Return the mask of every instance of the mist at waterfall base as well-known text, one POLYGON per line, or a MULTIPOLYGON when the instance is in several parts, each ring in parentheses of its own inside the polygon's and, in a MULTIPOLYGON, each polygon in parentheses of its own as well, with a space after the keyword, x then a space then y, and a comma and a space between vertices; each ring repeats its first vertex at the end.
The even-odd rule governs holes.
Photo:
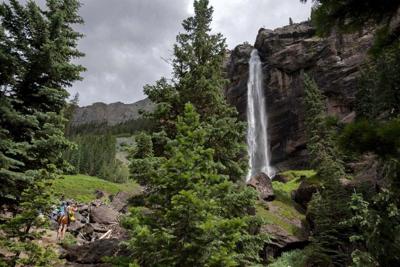
POLYGON ((254 176, 262 172, 272 179, 275 175, 275 170, 270 164, 270 154, 268 138, 268 119, 266 109, 266 105, 265 96, 263 88, 263 79, 262 64, 257 50, 255 49, 251 52, 251 56, 249 62, 249 77, 247 85, 247 119, 248 125, 247 136, 247 140, 249 159, 249 168, 246 180, 247 182, 254 176))

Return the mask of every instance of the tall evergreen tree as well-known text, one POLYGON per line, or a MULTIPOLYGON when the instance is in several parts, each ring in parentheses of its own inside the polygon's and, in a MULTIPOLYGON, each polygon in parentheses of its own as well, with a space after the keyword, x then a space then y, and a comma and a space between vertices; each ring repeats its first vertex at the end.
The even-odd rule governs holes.
POLYGON ((249 234, 249 228, 257 227, 257 223, 252 216, 248 216, 248 208, 254 205, 256 198, 255 192, 248 188, 241 188, 228 180, 226 176, 219 173, 218 163, 213 160, 213 149, 205 147, 206 137, 210 129, 207 124, 201 123, 200 118, 191 104, 186 104, 184 115, 178 116, 176 126, 177 130, 176 139, 168 141, 166 154, 170 155, 159 167, 152 177, 148 177, 146 203, 150 211, 146 212, 139 208, 132 210, 132 214, 127 217, 124 223, 131 233, 131 238, 128 244, 133 254, 133 259, 137 260, 140 266, 240 266, 258 261, 258 252, 263 240, 249 234))
POLYGON ((322 178, 330 176, 333 172, 339 176, 337 178, 344 176, 344 171, 334 139, 334 133, 332 128, 328 126, 327 119, 326 108, 324 102, 324 98, 315 81, 306 74, 304 76, 305 96, 304 100, 305 108, 305 121, 307 141, 307 149, 309 154, 312 167, 317 169, 322 178), (329 170, 325 167, 332 165, 328 162, 337 162, 337 164, 333 164, 329 170), (327 161, 327 164, 323 163, 327 161))
POLYGON ((43 225, 39 212, 47 213, 50 203, 49 182, 65 164, 61 158, 62 151, 70 145, 64 137, 65 120, 62 113, 68 94, 64 89, 80 78, 79 73, 83 70, 82 66, 74 64, 70 60, 83 55, 76 49, 77 42, 81 35, 74 30, 72 25, 83 22, 77 14, 79 2, 75 0, 47 0, 47 10, 40 9, 35 2, 29 1, 25 6, 14 0, 0 4, 0 56, 6 60, 0 63, 2 71, 0 99, 1 103, 0 130, 1 139, 0 144, 0 177, 2 185, 0 195, 1 199, 14 202, 18 207, 12 218, 6 220, 1 226, 0 244, 13 254, 9 262, 5 263, 11 266, 20 265, 52 266, 52 253, 40 247, 33 241, 40 236, 39 232, 32 230, 43 225), (27 257, 20 257, 22 251, 27 257))
MULTIPOLYGON (((245 125, 237 121, 237 112, 224 101, 223 88, 226 83, 222 71, 226 48, 225 41, 220 34, 211 34, 210 26, 213 12, 208 0, 194 0, 194 16, 184 20, 182 25, 185 31, 177 36, 177 42, 174 47, 173 74, 172 83, 163 78, 154 85, 145 87, 145 92, 153 102, 157 104, 155 111, 148 115, 155 123, 156 132, 152 134, 153 151, 149 153, 133 155, 131 162, 131 171, 147 189, 144 203, 150 212, 135 211, 127 219, 125 225, 131 232, 130 246, 133 254, 142 266, 238 266, 256 262, 262 239, 252 232, 259 224, 256 218, 247 214, 254 206, 255 192, 245 186, 242 180, 246 167, 244 137, 245 125)), ((142 147, 150 140, 142 138, 142 147)))
MULTIPOLYGON (((157 123, 156 130, 165 132, 168 138, 174 138, 176 131, 175 125, 177 116, 182 114, 185 103, 190 101, 199 113, 202 119, 208 122, 213 130, 207 137, 206 146, 215 150, 214 159, 220 163, 221 172, 229 175, 232 180, 242 179, 247 163, 243 155, 246 155, 244 142, 245 125, 237 120, 237 111, 226 103, 223 93, 224 86, 228 83, 223 76, 223 63, 226 53, 226 46, 225 41, 221 34, 211 34, 211 24, 213 10, 208 0, 195 0, 194 5, 195 15, 182 22, 184 33, 180 33, 177 37, 177 42, 174 47, 173 72, 172 84, 163 78, 154 85, 145 87, 144 91, 157 106, 156 110, 149 116, 157 123)), ((154 148, 156 156, 162 156, 165 141, 156 143, 154 148)))
POLYGON ((333 140, 333 132, 327 125, 325 108, 322 95, 315 82, 306 74, 304 78, 305 92, 305 98, 306 118, 305 122, 308 141, 307 146, 312 164, 321 180, 322 187, 319 193, 314 195, 309 205, 308 213, 313 219, 313 226, 311 239, 313 243, 312 249, 312 253, 309 257, 313 264, 320 266, 344 266, 349 260, 349 252, 347 251, 350 233, 349 227, 342 223, 349 218, 349 212, 348 203, 349 197, 338 180, 344 176, 343 166, 338 156, 336 146, 333 140))

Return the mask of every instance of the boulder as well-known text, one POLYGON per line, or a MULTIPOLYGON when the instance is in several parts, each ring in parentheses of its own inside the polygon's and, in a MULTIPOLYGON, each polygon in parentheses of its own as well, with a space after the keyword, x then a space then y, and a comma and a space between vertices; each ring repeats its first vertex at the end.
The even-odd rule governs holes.
POLYGON ((89 210, 89 206, 85 204, 80 204, 76 207, 78 208, 78 212, 82 213, 83 212, 88 212, 89 210))
POLYGON ((286 183, 290 180, 288 178, 282 175, 278 174, 277 174, 273 177, 273 181, 277 181, 282 183, 286 183))
POLYGON ((73 233, 78 233, 83 226, 84 228, 84 224, 82 223, 78 220, 75 221, 70 223, 70 225, 68 227, 68 231, 72 232, 73 233))
POLYGON ((110 257, 120 255, 126 255, 126 251, 120 245, 121 240, 113 239, 101 239, 103 240, 98 240, 82 245, 74 245, 65 247, 66 251, 67 251, 65 257, 67 261, 71 263, 86 264, 99 264, 104 263, 103 257, 110 257))
POLYGON ((79 209, 76 213, 75 211, 75 217, 76 221, 78 221, 82 223, 88 223, 89 221, 89 213, 84 211, 80 212, 79 209))
POLYGON ((102 205, 104 206, 97 206, 91 207, 90 212, 90 218, 91 222, 93 222, 101 224, 113 224, 118 222, 119 212, 109 207, 102 205))
POLYGON ((309 183, 305 180, 304 180, 300 183, 299 188, 291 192, 292 199, 305 209, 307 208, 307 206, 311 199, 313 194, 317 192, 318 188, 318 185, 309 183))
POLYGON ((96 197, 96 199, 100 199, 104 197, 105 195, 106 194, 102 191, 97 189, 97 191, 96 189, 94 193, 96 197))
POLYGON ((270 201, 274 200, 275 196, 273 190, 271 179, 264 173, 260 173, 256 175, 250 178, 250 179, 247 183, 247 185, 252 187, 257 190, 259 194, 259 198, 265 201, 270 201))
POLYGON ((270 237, 270 241, 264 245, 264 247, 262 255, 265 260, 269 260, 271 257, 275 257, 280 256, 282 252, 295 249, 302 249, 309 243, 308 236, 305 232, 299 235, 294 235, 290 234, 284 230, 280 227, 274 224, 267 224, 262 227, 261 230, 262 233, 266 233, 270 237))
POLYGON ((132 196, 133 195, 127 192, 119 192, 114 196, 112 197, 112 201, 110 204, 111 207, 117 211, 121 212, 122 211, 125 209, 129 201, 129 200, 132 196))

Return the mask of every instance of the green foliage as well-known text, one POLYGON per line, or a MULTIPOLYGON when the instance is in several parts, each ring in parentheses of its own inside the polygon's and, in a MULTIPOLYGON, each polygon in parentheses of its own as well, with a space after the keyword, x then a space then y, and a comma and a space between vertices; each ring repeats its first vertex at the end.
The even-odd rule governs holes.
POLYGON ((74 235, 69 232, 66 232, 64 239, 61 242, 63 247, 75 245, 77 244, 77 239, 74 235))
POLYGON ((213 150, 205 147, 206 137, 210 130, 207 124, 200 123, 200 116, 194 110, 192 104, 186 104, 184 115, 178 117, 176 126, 177 130, 176 139, 169 141, 167 145, 166 158, 158 167, 153 176, 148 177, 146 185, 148 194, 146 198, 148 212, 143 212, 142 208, 134 208, 124 222, 125 227, 129 229, 131 238, 127 244, 132 252, 132 257, 138 261, 141 266, 238 266, 242 264, 250 264, 259 260, 258 252, 263 242, 261 238, 250 234, 251 229, 256 229, 259 224, 254 217, 248 215, 248 208, 254 205, 256 198, 255 191, 243 185, 238 185, 228 180, 226 176, 218 173, 218 163, 213 160, 213 150))
POLYGON ((54 266, 54 254, 48 249, 39 247, 35 241, 41 236, 40 229, 44 224, 39 214, 48 212, 51 198, 48 192, 49 184, 60 168, 64 168, 66 164, 61 157, 61 152, 71 145, 63 136, 65 123, 63 112, 68 94, 65 88, 71 86, 73 82, 80 79, 80 73, 85 68, 70 61, 83 55, 75 48, 81 35, 72 28, 83 21, 78 15, 79 2, 75 0, 48 0, 46 10, 42 10, 33 0, 24 5, 15 0, 11 0, 0 4, 0 139, 0 205, 7 199, 17 205, 15 213, 1 225, 0 240, 4 249, 11 254, 8 266, 54 266))
POLYGON ((126 192, 137 193, 137 195, 140 191, 140 188, 138 184, 132 181, 124 183, 115 183, 94 177, 78 174, 80 175, 64 175, 54 180, 51 187, 52 192, 55 196, 59 197, 63 195, 67 198, 73 199, 79 202, 88 203, 95 199, 95 190, 100 190, 108 194, 115 194, 120 191, 126 192))
POLYGON ((143 132, 135 136, 135 147, 133 148, 129 157, 130 159, 130 171, 131 177, 143 185, 146 185, 148 177, 154 176, 158 166, 163 161, 163 157, 154 157, 153 148, 153 144, 152 137, 143 132))
POLYGON ((361 244, 361 248, 353 253, 353 260, 357 263, 360 259, 359 254, 364 255, 364 259, 368 259, 370 266, 374 266, 373 263, 378 262, 380 266, 397 266, 400 262, 400 213, 398 208, 399 204, 398 196, 388 190, 381 190, 383 191, 374 196, 370 203, 364 200, 363 196, 359 194, 353 194, 351 203, 351 207, 354 213, 354 217, 347 222, 354 226, 359 227, 360 232, 354 234, 350 239, 357 244, 361 244), (370 257, 365 257, 367 255, 370 257))
POLYGON ((152 141, 151 136, 143 132, 142 132, 135 136, 136 147, 134 152, 133 157, 138 158, 144 158, 153 156, 153 145, 152 141))
POLYGON ((376 122, 363 119, 351 124, 347 125, 341 134, 340 141, 342 147, 347 150, 360 153, 372 152, 383 157, 390 157, 388 156, 396 157, 399 155, 400 143, 400 119, 396 119, 386 122, 376 122))
POLYGON ((299 250, 291 250, 293 251, 285 252, 278 258, 272 263, 267 266, 274 267, 289 267, 287 266, 294 267, 304 267, 306 263, 306 256, 304 252, 305 251, 299 250))

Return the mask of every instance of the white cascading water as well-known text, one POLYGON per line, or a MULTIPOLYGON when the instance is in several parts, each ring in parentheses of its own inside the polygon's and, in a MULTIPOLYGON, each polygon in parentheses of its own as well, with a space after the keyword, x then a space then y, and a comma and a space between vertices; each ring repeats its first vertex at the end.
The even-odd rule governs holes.
POLYGON ((247 181, 252 177, 262 172, 268 175, 272 179, 275 174, 274 168, 270 166, 270 155, 267 128, 268 130, 268 120, 266 110, 266 104, 263 86, 263 79, 262 66, 258 52, 255 48, 251 53, 251 56, 249 62, 249 79, 247 85, 248 89, 247 96, 247 118, 248 124, 247 139, 249 159, 249 170, 247 176, 247 181))

